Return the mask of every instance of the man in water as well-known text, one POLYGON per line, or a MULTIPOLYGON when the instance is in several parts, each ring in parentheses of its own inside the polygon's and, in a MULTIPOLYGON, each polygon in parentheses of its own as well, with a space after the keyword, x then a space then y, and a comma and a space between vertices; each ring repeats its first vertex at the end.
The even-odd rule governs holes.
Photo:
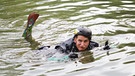
MULTIPOLYGON (((68 40, 57 45, 56 45, 54 49, 55 49, 61 52, 66 54, 70 54, 72 52, 81 52, 91 50, 95 47, 98 47, 99 45, 98 43, 91 41, 92 35, 91 29, 90 31, 89 29, 85 27, 81 27, 79 28, 78 28, 75 30, 74 37, 69 39, 68 40)), ((34 23, 38 17, 39 15, 40 14, 32 13, 31 13, 28 18, 27 27, 24 32, 23 35, 23 37, 35 47, 36 47, 40 44, 32 38, 32 33, 31 35, 32 31, 32 28, 34 24, 34 23)), ((75 58, 79 57, 75 54, 72 54, 68 56, 71 58, 75 58)), ((43 49, 50 46, 44 46, 38 49, 39 50, 43 49)))

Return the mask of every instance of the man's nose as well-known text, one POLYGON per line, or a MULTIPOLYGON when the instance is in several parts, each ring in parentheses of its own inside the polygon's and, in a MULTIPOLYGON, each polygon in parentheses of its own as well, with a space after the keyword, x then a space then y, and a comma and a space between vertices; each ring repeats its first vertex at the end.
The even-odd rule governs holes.
POLYGON ((81 42, 81 46, 84 46, 84 42, 81 42))

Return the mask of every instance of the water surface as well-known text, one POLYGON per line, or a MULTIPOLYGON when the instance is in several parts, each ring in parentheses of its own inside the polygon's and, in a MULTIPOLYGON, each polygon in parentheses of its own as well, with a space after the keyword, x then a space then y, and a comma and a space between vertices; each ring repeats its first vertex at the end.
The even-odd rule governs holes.
MULTIPOLYGON (((0 60, 0 75, 3 76, 55 76, 53 75, 60 76, 135 76, 135 69, 134 71, 135 65, 135 52, 134 48, 135 44, 135 31, 134 33, 135 27, 135 0, 107 0, 109 1, 103 0, 56 0, 39 0, 41 1, 34 0, 30 1, 26 0, 19 0, 15 1, 9 0, 1 0, 0 3, 0 60), (105 51, 94 52, 97 54, 93 56, 98 59, 93 62, 85 64, 71 62, 65 63, 55 63, 45 62, 41 57, 37 58, 24 56, 30 51, 34 51, 28 42, 27 42, 21 37, 27 21, 28 14, 32 13, 30 12, 35 12, 40 14, 40 15, 33 29, 33 37, 39 42, 43 45, 54 45, 69 38, 73 36, 73 29, 79 26, 85 26, 91 28, 92 32, 93 32, 93 36, 92 40, 100 43, 102 46, 107 39, 111 44, 116 44, 115 47, 110 50, 110 55, 108 56, 105 51)), ((31 56, 33 55, 28 55, 31 56)))

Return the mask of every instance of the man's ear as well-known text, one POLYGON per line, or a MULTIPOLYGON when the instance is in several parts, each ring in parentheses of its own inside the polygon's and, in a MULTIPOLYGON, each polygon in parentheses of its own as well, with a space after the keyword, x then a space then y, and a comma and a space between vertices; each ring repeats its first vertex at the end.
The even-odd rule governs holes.
POLYGON ((74 41, 76 43, 77 38, 75 36, 74 41))

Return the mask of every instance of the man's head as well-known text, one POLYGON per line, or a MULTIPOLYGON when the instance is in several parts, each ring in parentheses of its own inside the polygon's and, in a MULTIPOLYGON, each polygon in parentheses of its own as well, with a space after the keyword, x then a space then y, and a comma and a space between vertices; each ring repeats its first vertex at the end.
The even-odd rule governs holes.
POLYGON ((90 30, 87 28, 82 27, 75 30, 74 42, 76 43, 76 46, 79 51, 83 51, 87 49, 91 40, 92 33, 91 30, 90 30))

